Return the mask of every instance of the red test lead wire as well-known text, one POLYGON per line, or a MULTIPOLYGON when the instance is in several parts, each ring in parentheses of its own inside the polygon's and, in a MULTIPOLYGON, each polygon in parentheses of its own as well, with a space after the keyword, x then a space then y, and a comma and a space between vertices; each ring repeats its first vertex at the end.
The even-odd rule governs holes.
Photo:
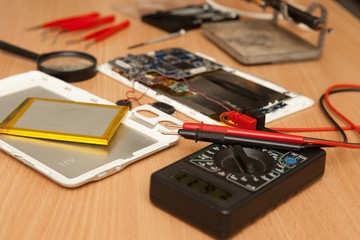
POLYGON ((327 104, 333 111, 335 113, 352 126, 353 130, 354 128, 360 135, 360 128, 342 114, 330 103, 329 98, 329 94, 333 89, 340 88, 360 88, 360 85, 354 84, 336 84, 338 85, 334 85, 328 88, 325 93, 325 99, 327 104))
MULTIPOLYGON (((334 127, 319 127, 317 128, 271 128, 271 130, 281 132, 312 132, 329 131, 337 131, 338 129, 334 127)), ((344 126, 346 127, 341 127, 342 130, 354 130, 354 128, 350 126, 344 126)), ((359 128, 360 128, 360 126, 356 126, 359 128)))
POLYGON ((277 141, 293 143, 302 144, 304 143, 304 138, 305 137, 286 134, 277 133, 254 130, 236 128, 217 125, 205 124, 203 122, 199 123, 184 123, 183 125, 183 129, 194 130, 206 131, 211 132, 215 132, 233 135, 263 139, 277 141))
POLYGON ((326 140, 318 139, 305 138, 304 141, 304 143, 311 144, 322 145, 335 147, 342 147, 356 149, 360 149, 360 145, 359 144, 355 144, 339 142, 326 140))
POLYGON ((216 125, 207 124, 201 123, 183 123, 183 129, 188 130, 195 130, 208 132, 225 133, 223 134, 234 135, 244 137, 274 141, 280 142, 293 143, 301 145, 302 144, 312 144, 321 145, 324 147, 330 146, 337 147, 343 147, 347 148, 360 149, 360 144, 355 144, 345 143, 327 140, 319 139, 314 139, 300 136, 285 134, 253 130, 235 128, 216 125))

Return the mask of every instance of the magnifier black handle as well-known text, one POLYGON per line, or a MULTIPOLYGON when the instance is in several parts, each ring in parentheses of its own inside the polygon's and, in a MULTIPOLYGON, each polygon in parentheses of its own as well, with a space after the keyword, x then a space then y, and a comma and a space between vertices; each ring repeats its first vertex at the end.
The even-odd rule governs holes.
POLYGON ((39 56, 40 55, 33 52, 18 47, 2 41, 0 41, 0 48, 6 51, 11 52, 24 57, 29 58, 33 60, 37 60, 39 56))

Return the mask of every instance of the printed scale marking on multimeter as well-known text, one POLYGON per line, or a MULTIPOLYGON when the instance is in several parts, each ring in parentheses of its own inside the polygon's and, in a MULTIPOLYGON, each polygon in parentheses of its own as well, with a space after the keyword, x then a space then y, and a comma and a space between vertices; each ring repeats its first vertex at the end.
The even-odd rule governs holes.
POLYGON ((150 188, 150 198, 154 204, 217 238, 226 238, 232 235, 263 214, 307 185, 323 175, 325 166, 325 151, 319 148, 308 149, 299 153, 257 148, 243 148, 237 145, 232 146, 228 145, 212 144, 152 174, 150 188))
POLYGON ((222 145, 218 145, 195 156, 190 159, 189 162, 198 166, 208 171, 213 173, 217 176, 234 183, 247 189, 251 191, 255 191, 259 189, 293 168, 298 164, 300 164, 308 158, 302 155, 292 152, 287 152, 285 155, 277 151, 273 150, 262 149, 262 152, 267 153, 276 161, 274 168, 270 171, 264 171, 264 174, 259 175, 247 174, 241 174, 240 178, 238 174, 227 171, 221 168, 215 163, 214 159, 214 155, 222 150, 227 149, 232 146, 222 145))

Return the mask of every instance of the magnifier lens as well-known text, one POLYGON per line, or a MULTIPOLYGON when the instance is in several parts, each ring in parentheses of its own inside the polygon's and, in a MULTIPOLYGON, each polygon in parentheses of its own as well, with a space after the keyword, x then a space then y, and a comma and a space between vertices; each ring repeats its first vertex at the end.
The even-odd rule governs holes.
POLYGON ((82 57, 72 56, 58 56, 51 58, 47 59, 40 63, 41 67, 57 71, 69 72, 74 71, 85 69, 91 67, 94 63, 95 62, 89 60, 82 57))
POLYGON ((42 71, 50 75, 54 76, 67 82, 76 82, 86 80, 91 78, 95 76, 97 72, 97 62, 96 58, 89 54, 75 51, 62 51, 44 54, 37 54, 33 52, 18 47, 0 40, 0 48, 5 50, 37 61, 38 70, 42 71))
POLYGON ((69 51, 61 51, 52 53, 44 54, 39 57, 37 61, 39 70, 63 80, 69 82, 76 82, 85 80, 91 78, 96 75, 97 71, 96 65, 97 61, 94 57, 88 54, 79 52, 69 51))

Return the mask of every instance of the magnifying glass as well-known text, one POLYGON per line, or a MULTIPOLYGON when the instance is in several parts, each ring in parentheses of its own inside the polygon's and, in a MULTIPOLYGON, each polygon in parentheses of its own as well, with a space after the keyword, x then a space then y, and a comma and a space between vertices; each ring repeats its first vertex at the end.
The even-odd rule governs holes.
POLYGON ((77 82, 89 79, 96 75, 97 71, 96 68, 97 62, 96 58, 88 54, 80 52, 74 51, 62 51, 43 54, 38 54, 1 41, 0 42, 0 49, 2 49, 33 60, 37 61, 38 70, 63 80, 67 82, 77 82))

